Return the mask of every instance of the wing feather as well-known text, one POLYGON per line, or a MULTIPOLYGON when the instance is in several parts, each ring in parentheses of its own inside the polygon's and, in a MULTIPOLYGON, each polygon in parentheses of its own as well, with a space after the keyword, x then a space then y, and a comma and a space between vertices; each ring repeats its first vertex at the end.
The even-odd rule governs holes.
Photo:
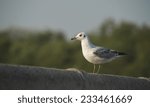
POLYGON ((98 49, 94 52, 93 53, 99 57, 107 59, 114 58, 112 57, 118 56, 118 52, 117 51, 105 48, 100 48, 98 49))

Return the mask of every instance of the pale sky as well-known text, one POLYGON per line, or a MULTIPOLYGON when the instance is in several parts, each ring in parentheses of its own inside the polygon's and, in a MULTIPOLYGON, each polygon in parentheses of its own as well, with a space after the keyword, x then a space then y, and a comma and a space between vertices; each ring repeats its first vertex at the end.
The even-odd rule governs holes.
POLYGON ((99 27, 102 22, 106 19, 111 17, 117 21, 125 20, 134 22, 135 23, 140 24, 147 23, 145 24, 150 24, 150 0, 0 0, 0 29, 2 29, 14 26, 26 28, 31 29, 49 29, 56 30, 54 31, 60 30, 71 36, 82 31, 87 32, 94 29, 99 27))

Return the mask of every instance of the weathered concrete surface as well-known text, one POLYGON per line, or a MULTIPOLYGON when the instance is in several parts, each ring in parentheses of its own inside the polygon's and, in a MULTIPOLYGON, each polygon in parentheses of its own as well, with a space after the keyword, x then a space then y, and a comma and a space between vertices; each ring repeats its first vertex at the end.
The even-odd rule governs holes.
POLYGON ((0 89, 16 89, 33 90, 31 89, 40 90, 38 89, 44 90, 42 89, 49 90, 57 90, 62 89, 67 90, 65 89, 72 90, 81 90, 85 89, 90 90, 88 89, 96 90, 100 89, 101 90, 113 90, 130 90, 128 89, 135 90, 140 90, 138 89, 146 90, 144 89, 149 90, 150 88, 150 81, 149 79, 139 78, 130 77, 122 76, 98 74, 94 74, 88 73, 81 71, 71 70, 57 69, 49 68, 35 67, 11 65, 5 65, 1 64, 0 67, 0 89))

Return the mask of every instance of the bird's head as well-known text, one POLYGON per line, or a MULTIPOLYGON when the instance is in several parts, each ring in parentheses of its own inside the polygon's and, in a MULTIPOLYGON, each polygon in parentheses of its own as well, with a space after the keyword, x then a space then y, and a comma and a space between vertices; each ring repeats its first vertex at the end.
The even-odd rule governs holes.
POLYGON ((80 40, 80 41, 86 38, 87 38, 87 36, 84 32, 80 32, 80 33, 75 36, 76 37, 71 38, 71 40, 80 40))

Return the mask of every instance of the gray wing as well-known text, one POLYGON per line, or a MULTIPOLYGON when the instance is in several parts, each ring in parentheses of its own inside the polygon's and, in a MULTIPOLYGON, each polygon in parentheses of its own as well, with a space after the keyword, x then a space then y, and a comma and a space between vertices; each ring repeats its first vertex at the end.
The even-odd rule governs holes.
POLYGON ((115 57, 119 55, 119 51, 118 53, 117 51, 105 48, 99 48, 94 52, 93 53, 99 57, 109 59, 115 57))

